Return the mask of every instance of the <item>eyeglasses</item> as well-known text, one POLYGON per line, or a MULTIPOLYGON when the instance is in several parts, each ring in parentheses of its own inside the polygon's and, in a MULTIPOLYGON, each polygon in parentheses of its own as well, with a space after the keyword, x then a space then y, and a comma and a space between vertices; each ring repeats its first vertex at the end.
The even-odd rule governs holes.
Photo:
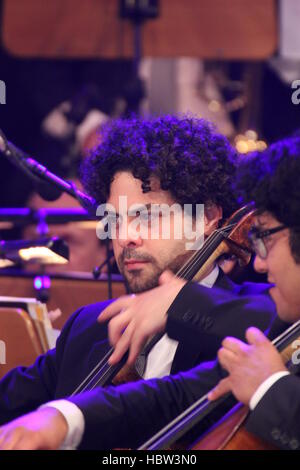
POLYGON ((270 229, 264 231, 260 231, 256 226, 252 227, 249 232, 248 235, 249 240, 253 250, 260 258, 265 259, 267 258, 268 253, 266 245, 264 239, 265 238, 282 230, 286 228, 288 228, 284 225, 280 225, 280 226, 270 229))

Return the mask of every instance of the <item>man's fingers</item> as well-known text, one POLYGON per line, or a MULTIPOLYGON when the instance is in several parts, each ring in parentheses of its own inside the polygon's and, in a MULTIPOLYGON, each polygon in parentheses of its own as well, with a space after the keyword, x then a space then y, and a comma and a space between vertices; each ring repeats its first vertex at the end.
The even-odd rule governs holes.
POLYGON ((42 446, 40 441, 41 441, 40 437, 36 434, 30 433, 31 434, 26 434, 19 439, 15 444, 14 449, 17 450, 47 450, 47 446, 46 445, 42 446))
POLYGON ((129 356, 127 361, 130 365, 134 364, 139 354, 143 348, 147 340, 147 336, 143 336, 134 334, 131 341, 129 356))
POLYGON ((220 348, 218 352, 218 359, 223 368, 230 372, 232 368, 236 362, 237 357, 235 353, 224 348, 220 348))
MULTIPOLYGON (((41 439, 39 433, 33 432, 27 430, 23 430, 20 432, 16 432, 19 430, 14 430, 6 439, 1 447, 1 450, 35 450, 42 449, 41 442, 40 444, 41 439)), ((43 447, 46 448, 46 446, 43 447)))
MULTIPOLYGON (((19 450, 18 443, 19 443, 19 439, 7 438, 2 444, 0 448, 2 450, 19 450)), ((23 449, 26 450, 28 449, 23 449)))
POLYGON ((67 423, 63 415, 54 408, 48 407, 21 417, 0 428, 0 449, 9 450, 56 449, 63 440, 67 432, 67 423))
POLYGON ((98 317, 98 322, 102 322, 106 321, 115 316, 119 314, 121 311, 130 306, 134 298, 134 294, 129 296, 123 296, 118 299, 110 304, 106 309, 104 309, 98 317))
POLYGON ((222 342, 222 346, 227 350, 233 352, 237 354, 242 354, 244 353, 247 346, 245 343, 238 339, 233 337, 226 337, 222 342))
POLYGON ((1 444, 4 440, 6 436, 6 432, 4 427, 1 427, 0 430, 0 447, 1 449, 1 444))
POLYGON ((16 446, 22 435, 24 431, 24 430, 20 428, 16 428, 9 431, 9 430, 5 433, 4 434, 3 438, 0 443, 0 449, 3 450, 11 450, 16 449, 16 446))
POLYGON ((133 325, 129 324, 125 331, 123 333, 116 345, 114 351, 110 357, 108 362, 113 365, 119 362, 122 358, 129 348, 133 331, 133 325))
POLYGON ((115 347, 124 332, 128 326, 131 320, 131 316, 129 311, 124 311, 126 312, 121 313, 117 316, 111 319, 108 325, 108 336, 110 344, 115 347))
POLYGON ((208 394, 208 398, 211 402, 212 401, 216 400, 224 395, 230 391, 230 386, 228 377, 220 381, 215 388, 211 390, 208 394))
POLYGON ((256 345, 263 344, 269 342, 269 341, 262 332, 258 329, 254 327, 251 327, 247 329, 246 334, 246 338, 249 343, 249 344, 256 345))

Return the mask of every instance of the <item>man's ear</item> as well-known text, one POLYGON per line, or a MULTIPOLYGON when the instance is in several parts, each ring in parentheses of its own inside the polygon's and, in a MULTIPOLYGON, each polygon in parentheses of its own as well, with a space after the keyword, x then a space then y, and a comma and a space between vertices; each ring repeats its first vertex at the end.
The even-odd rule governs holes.
POLYGON ((223 212, 221 207, 214 204, 205 204, 204 211, 204 232, 206 236, 210 235, 219 225, 219 221, 221 220, 223 216, 223 212))

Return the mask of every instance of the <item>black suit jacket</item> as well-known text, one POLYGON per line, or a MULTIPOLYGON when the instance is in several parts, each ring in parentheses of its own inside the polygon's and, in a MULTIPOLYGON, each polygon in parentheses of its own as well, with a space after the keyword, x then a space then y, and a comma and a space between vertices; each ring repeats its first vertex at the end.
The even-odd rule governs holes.
MULTIPOLYGON (((171 306, 168 313, 167 332, 170 337, 179 341, 171 372, 184 371, 194 365, 214 359, 224 337, 230 335, 245 340, 245 331, 251 325, 257 326, 268 334, 270 323, 265 322, 265 312, 271 311, 274 319, 276 315, 274 302, 267 296, 269 284, 244 283, 240 285, 233 283, 221 270, 212 292, 207 288, 191 282, 186 285, 177 296, 176 300, 171 306)), ((272 322, 272 331, 285 328, 286 324, 276 318, 276 323, 272 322)))
POLYGON ((251 412, 246 425, 247 430, 251 432, 277 447, 281 449, 290 450, 300 450, 300 376, 288 375, 278 380, 266 393, 259 402, 254 410, 251 412))
MULTIPOLYGON (((214 359, 222 338, 230 334, 244 338, 244 329, 253 324, 264 330, 267 328, 275 314, 274 304, 266 294, 267 287, 249 284, 238 287, 221 276, 220 282, 227 283, 227 291, 223 289, 210 289, 190 283, 184 287, 170 309, 168 327, 171 336, 179 340, 179 346, 172 367, 172 372, 178 375, 147 381, 143 381, 114 388, 99 389, 69 398, 73 402, 82 410, 85 418, 85 431, 81 448, 108 448, 118 446, 136 446, 174 417, 214 384, 218 379, 215 370, 205 365, 184 373, 183 370, 189 369, 201 361, 214 359), (191 329, 193 333, 193 342, 189 341, 191 329)), ((106 325, 97 324, 97 317, 109 302, 104 302, 84 307, 73 314, 66 324, 57 342, 56 348, 39 357, 33 366, 26 368, 17 368, 6 375, 0 382, 0 423, 4 423, 35 409, 43 403, 56 399, 68 397, 91 370, 108 349, 106 325)))

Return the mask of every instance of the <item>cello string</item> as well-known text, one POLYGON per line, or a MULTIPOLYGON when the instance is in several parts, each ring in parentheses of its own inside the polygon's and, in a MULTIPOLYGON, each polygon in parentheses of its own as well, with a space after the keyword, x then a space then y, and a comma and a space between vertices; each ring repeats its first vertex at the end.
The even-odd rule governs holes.
POLYGON ((220 232, 219 233, 216 229, 211 236, 213 238, 207 239, 207 243, 202 251, 200 247, 201 252, 196 251, 195 253, 185 264, 178 272, 176 275, 177 277, 181 277, 185 279, 190 280, 190 275, 192 275, 193 271, 202 260, 206 262, 205 258, 209 258, 208 257, 215 249, 215 244, 220 242, 218 240, 220 232))
MULTIPOLYGON (((223 228, 215 229, 214 231, 207 239, 202 247, 195 252, 194 257, 192 257, 184 264, 182 268, 178 271, 177 276, 183 277, 185 276, 181 274, 186 272, 184 271, 195 267, 201 258, 207 256, 209 250, 212 250, 212 246, 214 242, 218 241, 219 236, 226 239, 228 237, 230 230, 236 226, 236 224, 231 224, 223 228)), ((213 246, 213 251, 215 248, 213 246)))
POLYGON ((104 365, 103 363, 108 360, 111 355, 113 351, 113 348, 111 348, 103 357, 95 366, 91 371, 78 386, 74 391, 73 391, 71 396, 75 395, 75 394, 79 393, 80 390, 90 378, 96 371, 99 367, 105 368, 106 362, 104 365))
POLYGON ((208 255, 209 250, 213 251, 216 248, 212 245, 218 241, 219 235, 226 239, 228 235, 227 231, 229 232, 233 228, 234 228, 236 224, 231 224, 223 228, 215 229, 214 231, 206 240, 203 246, 196 251, 185 263, 179 270, 176 274, 177 277, 184 277, 189 274, 193 268, 195 268, 201 259, 208 255))
MULTIPOLYGON (((154 345, 163 337, 164 333, 159 333, 155 335, 154 335, 151 340, 147 343, 143 349, 144 354, 147 355, 154 345)), ((100 384, 102 385, 101 381, 105 381, 105 378, 111 374, 111 372, 108 368, 108 370, 102 374, 106 376, 104 377, 101 376, 93 385, 92 383, 90 390, 94 389, 94 388, 100 384)), ((122 357, 122 362, 126 362, 128 356, 128 352, 122 357)), ((120 366, 120 361, 119 363, 111 367, 116 367, 120 369, 122 367, 122 363, 120 366)), ((139 378, 142 379, 142 377, 139 378)))
POLYGON ((176 439, 176 441, 190 429, 193 425, 193 420, 197 420, 195 424, 200 421, 199 416, 201 412, 201 420, 210 412, 226 400, 231 394, 227 394, 220 399, 213 402, 208 400, 206 394, 202 397, 191 407, 187 409, 174 420, 165 427, 136 450, 159 450, 172 444, 176 439), (185 429, 184 425, 189 426, 189 429, 185 429))

